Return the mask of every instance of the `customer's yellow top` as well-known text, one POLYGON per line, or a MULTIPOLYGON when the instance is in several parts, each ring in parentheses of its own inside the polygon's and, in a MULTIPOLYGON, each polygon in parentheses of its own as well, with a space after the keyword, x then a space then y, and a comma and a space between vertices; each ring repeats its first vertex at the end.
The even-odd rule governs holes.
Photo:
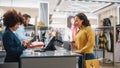
POLYGON ((80 30, 75 37, 75 44, 78 51, 79 49, 79 53, 86 54, 93 53, 93 49, 95 44, 95 34, 93 30, 90 26, 86 26, 88 27, 81 27, 80 30))

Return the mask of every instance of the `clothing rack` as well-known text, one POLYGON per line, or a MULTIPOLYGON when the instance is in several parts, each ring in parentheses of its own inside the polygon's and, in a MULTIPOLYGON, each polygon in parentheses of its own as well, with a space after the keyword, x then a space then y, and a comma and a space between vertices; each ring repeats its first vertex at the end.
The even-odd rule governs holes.
MULTIPOLYGON (((97 30, 98 31, 101 31, 108 32, 109 29, 111 33, 112 32, 113 32, 114 28, 111 26, 101 26, 96 28, 95 29, 95 34, 97 30)), ((103 58, 105 58, 105 49, 101 49, 103 50, 103 58)), ((114 56, 113 58, 113 63, 114 61, 114 56)), ((113 33, 113 34, 114 34, 115 33, 113 33)), ((114 47, 114 44, 113 45, 114 47)), ((113 51, 113 53, 114 53, 114 52, 113 51)))
MULTIPOLYGON (((113 30, 114 37, 113 35, 114 38, 113 40, 114 42, 114 51, 116 47, 115 48, 116 42, 116 30, 118 29, 120 32, 120 25, 117 25, 117 27, 115 22, 113 26, 102 26, 95 29, 96 32, 98 29, 103 30, 108 30, 106 29, 112 30, 113 30), (112 28, 113 29, 111 29, 111 28, 112 28)), ((115 57, 115 53, 113 51, 113 63, 114 67, 116 64, 115 60, 116 58, 115 57)))

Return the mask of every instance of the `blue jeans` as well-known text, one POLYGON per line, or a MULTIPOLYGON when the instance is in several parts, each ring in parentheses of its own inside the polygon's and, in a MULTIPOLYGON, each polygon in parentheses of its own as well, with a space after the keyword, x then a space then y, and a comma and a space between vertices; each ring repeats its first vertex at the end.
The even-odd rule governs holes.
POLYGON ((94 59, 95 59, 95 57, 93 53, 89 54, 85 54, 84 56, 85 60, 94 59))
POLYGON ((89 54, 83 54, 83 57, 79 57, 79 66, 78 64, 79 67, 77 68, 84 68, 84 60, 95 59, 95 57, 93 53, 89 54))

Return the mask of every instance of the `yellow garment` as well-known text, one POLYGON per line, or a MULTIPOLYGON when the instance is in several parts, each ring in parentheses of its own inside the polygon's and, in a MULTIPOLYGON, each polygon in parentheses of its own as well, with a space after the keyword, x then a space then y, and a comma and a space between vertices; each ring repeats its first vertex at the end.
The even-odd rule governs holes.
POLYGON ((45 27, 45 23, 43 22, 39 22, 39 25, 37 26, 45 27))
POLYGON ((84 27, 80 28, 80 31, 76 34, 75 39, 75 41, 76 49, 79 50, 79 53, 87 54, 88 53, 93 53, 93 49, 95 44, 95 34, 93 30, 90 26, 86 26, 88 27, 84 27))

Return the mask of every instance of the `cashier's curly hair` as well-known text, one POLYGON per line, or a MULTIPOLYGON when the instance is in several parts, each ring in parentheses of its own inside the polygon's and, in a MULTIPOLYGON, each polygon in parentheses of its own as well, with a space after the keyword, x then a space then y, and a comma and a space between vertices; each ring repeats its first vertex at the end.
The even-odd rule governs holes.
POLYGON ((7 27, 12 27, 16 25, 18 23, 22 23, 24 21, 22 16, 20 12, 17 12, 15 9, 11 9, 7 11, 3 16, 3 24, 7 27))

